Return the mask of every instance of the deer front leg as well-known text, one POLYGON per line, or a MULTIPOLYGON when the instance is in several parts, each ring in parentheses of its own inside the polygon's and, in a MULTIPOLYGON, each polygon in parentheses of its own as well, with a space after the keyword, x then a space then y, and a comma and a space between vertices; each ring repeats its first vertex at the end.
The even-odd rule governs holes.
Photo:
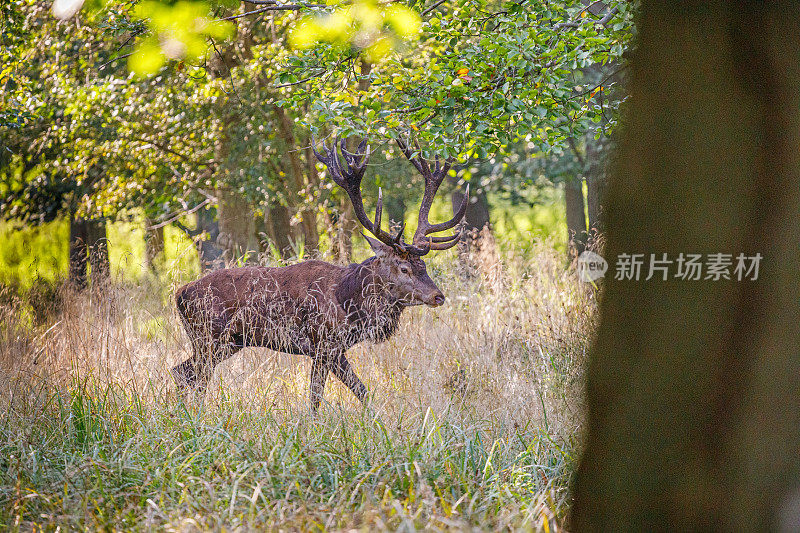
POLYGON ((216 365, 228 358, 237 351, 237 347, 232 348, 218 345, 212 341, 206 346, 199 347, 193 350, 193 356, 173 368, 171 372, 180 392, 185 394, 190 391, 202 396, 205 392, 207 386, 213 375, 216 365))
POLYGON ((201 355, 200 357, 194 356, 173 368, 171 372, 176 382, 179 391, 185 394, 191 391, 196 393, 202 396, 213 374, 214 367, 213 356, 201 355))
POLYGON ((336 377, 345 384, 362 403, 366 402, 367 390, 365 386, 354 372, 349 362, 346 358, 344 351, 331 358, 330 363, 331 369, 336 377))
POLYGON ((310 384, 310 397, 312 414, 316 414, 323 396, 326 379, 330 370, 327 359, 324 355, 318 355, 313 358, 312 364, 310 384))

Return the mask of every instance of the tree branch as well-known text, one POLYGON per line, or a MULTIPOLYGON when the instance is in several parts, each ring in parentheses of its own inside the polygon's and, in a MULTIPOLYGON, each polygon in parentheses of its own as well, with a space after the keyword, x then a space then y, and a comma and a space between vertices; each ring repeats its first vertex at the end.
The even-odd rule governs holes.
POLYGON ((104 70, 106 66, 107 66, 115 62, 126 58, 132 55, 135 52, 131 52, 114 58, 104 63, 98 67, 98 70, 104 70))
POLYGON ((182 211, 162 222, 148 227, 145 229, 150 230, 158 229, 172 223, 174 224, 189 235, 193 237, 202 233, 202 231, 196 230, 191 230, 178 221, 179 218, 192 214, 202 208, 211 203, 211 199, 206 199, 195 207, 189 210, 182 211))
POLYGON ((327 73, 327 70, 323 70, 318 73, 310 75, 307 77, 297 81, 273 86, 275 89, 279 88, 283 88, 300 84, 308 81, 314 78, 322 76, 327 73))
MULTIPOLYGON (((581 25, 580 19, 581 15, 593 6, 599 2, 595 2, 585 7, 573 21, 558 23, 552 28, 555 30, 559 30, 565 28, 579 28, 581 25)), ((606 13, 600 20, 594 23, 605 26, 619 10, 617 6, 606 13)))
POLYGON ((438 7, 446 1, 447 0, 439 0, 431 6, 427 8, 420 13, 421 18, 438 7))
MULTIPOLYGON (((279 5, 275 3, 261 8, 240 14, 222 18, 217 20, 233 20, 260 13, 276 11, 295 11, 307 8, 315 8, 327 7, 327 4, 287 4, 279 5)), ((261 2, 251 2, 258 4, 261 2)))

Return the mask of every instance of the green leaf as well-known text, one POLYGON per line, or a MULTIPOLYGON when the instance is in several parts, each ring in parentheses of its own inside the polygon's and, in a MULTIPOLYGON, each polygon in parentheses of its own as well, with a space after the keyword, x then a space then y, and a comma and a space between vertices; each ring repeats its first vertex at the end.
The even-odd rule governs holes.
POLYGON ((134 53, 128 59, 128 68, 138 76, 146 76, 154 74, 160 70, 164 64, 166 59, 164 54, 161 48, 154 38, 148 38, 138 45, 134 53))

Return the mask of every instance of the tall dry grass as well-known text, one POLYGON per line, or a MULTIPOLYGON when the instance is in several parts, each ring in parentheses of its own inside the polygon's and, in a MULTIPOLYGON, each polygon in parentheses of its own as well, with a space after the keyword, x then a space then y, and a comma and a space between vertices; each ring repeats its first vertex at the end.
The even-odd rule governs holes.
POLYGON ((173 288, 151 279, 132 285, 110 284, 104 289, 79 295, 61 293, 58 312, 40 324, 28 303, 6 296, 0 314, 0 527, 30 530, 35 528, 204 530, 209 529, 333 530, 418 529, 558 529, 568 505, 568 484, 574 468, 582 420, 582 377, 595 314, 594 292, 564 268, 563 258, 545 243, 539 243, 531 257, 500 256, 493 244, 475 249, 467 272, 451 257, 436 258, 428 267, 449 301, 441 309, 415 308, 405 311, 400 331, 385 344, 356 346, 347 357, 372 394, 368 409, 363 409, 344 386, 330 378, 319 417, 310 417, 308 403, 310 359, 247 348, 218 367, 204 402, 182 402, 176 394, 168 371, 191 351, 170 299, 173 288))

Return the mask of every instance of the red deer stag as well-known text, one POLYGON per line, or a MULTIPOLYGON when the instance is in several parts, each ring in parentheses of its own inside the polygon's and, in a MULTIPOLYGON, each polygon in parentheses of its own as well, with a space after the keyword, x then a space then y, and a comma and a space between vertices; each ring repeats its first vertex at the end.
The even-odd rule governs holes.
POLYGON ((360 189, 369 155, 366 141, 362 141, 355 153, 349 153, 341 140, 341 157, 337 152, 336 141, 331 149, 323 144, 324 155, 313 149, 317 157, 327 168, 333 180, 348 193, 359 221, 375 238, 365 236, 375 255, 361 263, 342 267, 315 260, 278 268, 248 267, 217 270, 178 289, 175 297, 178 311, 193 348, 192 357, 173 368, 172 373, 181 389, 203 391, 212 375, 215 366, 244 347, 264 347, 285 353, 311 356, 312 360, 310 394, 312 411, 317 412, 330 371, 364 403, 367 391, 344 355, 346 350, 363 341, 383 342, 396 332, 402 311, 408 306, 424 304, 434 307, 442 305, 446 298, 428 275, 422 257, 431 250, 444 250, 456 245, 460 236, 458 232, 446 237, 431 237, 430 234, 454 228, 463 218, 467 204, 467 197, 453 218, 445 223, 431 224, 427 219, 435 195, 451 164, 436 160, 434 168, 410 150, 404 142, 398 140, 399 147, 425 179, 425 189, 419 212, 418 226, 411 244, 404 242, 402 226, 394 237, 381 228, 382 194, 379 190, 374 223, 366 215, 360 189))

